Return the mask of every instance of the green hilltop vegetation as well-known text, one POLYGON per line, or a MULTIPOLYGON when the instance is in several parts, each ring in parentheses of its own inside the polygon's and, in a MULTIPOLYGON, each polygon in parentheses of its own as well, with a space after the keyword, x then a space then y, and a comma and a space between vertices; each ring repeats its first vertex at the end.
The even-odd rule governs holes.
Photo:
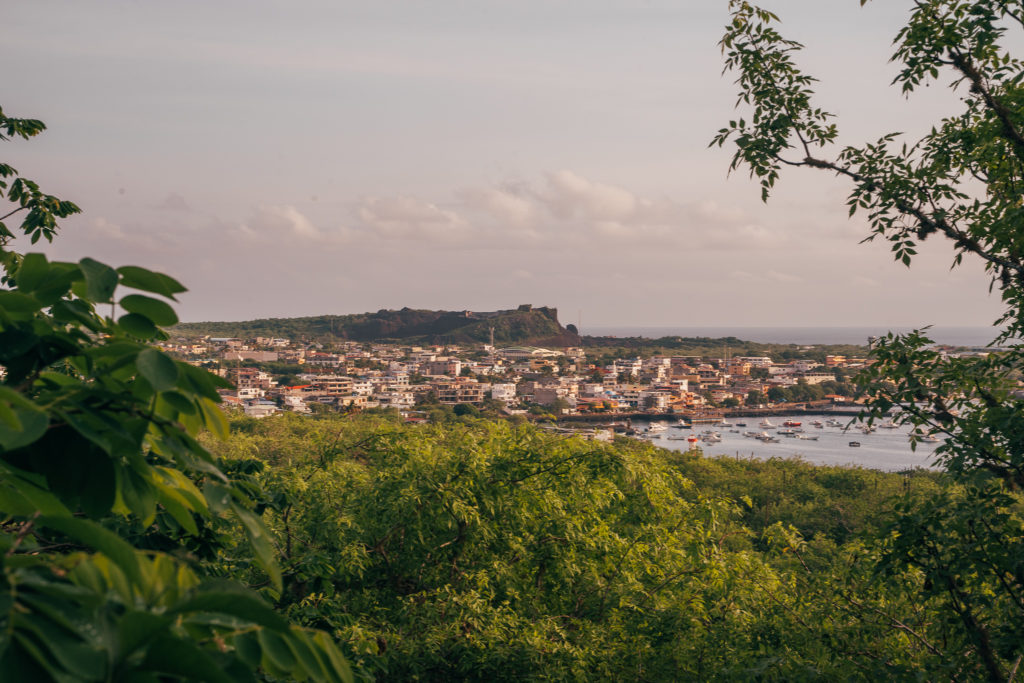
POLYGON ((867 347, 855 345, 822 345, 770 344, 743 340, 733 337, 719 338, 671 336, 654 339, 641 337, 579 336, 574 326, 564 327, 559 323, 556 308, 524 305, 515 309, 490 312, 422 310, 407 308, 359 314, 260 319, 247 321, 179 323, 169 331, 176 335, 251 338, 259 336, 328 341, 482 344, 490 341, 492 328, 496 344, 513 345, 585 346, 592 355, 609 358, 656 354, 677 355, 723 355, 727 349, 730 355, 769 355, 777 359, 818 357, 822 361, 827 353, 862 357, 867 351, 867 347))
POLYGON ((669 336, 658 338, 599 336, 583 335, 583 345, 587 350, 589 358, 619 358, 631 356, 668 355, 683 355, 729 357, 746 356, 769 356, 776 360, 807 358, 824 361, 826 355, 844 355, 850 357, 864 357, 868 352, 868 347, 863 345, 843 344, 792 344, 764 343, 740 339, 732 336, 720 338, 669 336))
POLYGON ((487 343, 493 332, 495 343, 522 344, 579 345, 579 337, 561 326, 554 308, 523 305, 515 309, 490 312, 417 310, 408 308, 347 315, 328 315, 293 318, 274 318, 235 322, 209 322, 179 323, 170 331, 180 335, 251 338, 256 336, 279 337, 294 339, 345 340, 365 342, 446 343, 487 343))
MULTIPOLYGON (((1011 661, 1019 651, 1017 608, 1012 595, 995 589, 999 576, 975 574, 963 561, 983 547, 967 534, 930 535, 940 568, 900 562, 904 534, 919 539, 932 504, 972 508, 971 490, 941 472, 887 473, 864 469, 814 466, 795 460, 758 461, 677 453, 625 438, 608 445, 551 433, 526 423, 453 417, 440 424, 404 425, 395 412, 375 414, 311 417, 283 414, 262 420, 233 416, 229 441, 203 440, 220 461, 231 465, 266 502, 264 515, 285 581, 282 591, 263 590, 275 609, 294 623, 335 633, 357 675, 374 680, 976 680, 984 675, 970 631, 952 615, 949 594, 932 586, 945 574, 957 581, 957 600, 976 605, 981 625, 1011 661)), ((235 576, 254 586, 265 581, 258 566, 235 566, 235 576)), ((1002 531, 1020 531, 1017 513, 986 520, 1002 531)))

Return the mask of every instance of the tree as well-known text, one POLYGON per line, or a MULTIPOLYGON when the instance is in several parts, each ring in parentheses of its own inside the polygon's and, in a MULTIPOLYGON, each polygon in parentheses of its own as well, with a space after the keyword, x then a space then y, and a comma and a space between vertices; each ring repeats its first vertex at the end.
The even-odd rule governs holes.
POLYGON ((961 484, 965 492, 899 508, 879 564, 887 571, 913 570, 919 573, 922 599, 943 605, 960 630, 956 641, 942 643, 949 656, 963 663, 958 675, 1004 681, 1016 671, 1024 654, 1024 540, 1020 532, 1021 489, 1024 478, 1024 401, 1013 394, 1024 363, 1024 347, 1012 341, 1024 335, 1024 216, 1020 197, 1024 172, 1024 63, 1009 52, 1024 28, 1024 6, 1017 0, 917 0, 896 37, 892 59, 901 68, 894 82, 908 97, 923 86, 946 79, 963 102, 959 113, 939 121, 920 139, 905 142, 898 133, 886 133, 865 145, 835 148, 838 131, 832 115, 812 103, 814 79, 798 70, 793 57, 802 45, 778 34, 775 15, 742 0, 731 0, 732 19, 721 42, 727 69, 737 72, 743 115, 718 132, 712 144, 736 143, 731 168, 747 167, 760 182, 762 198, 767 200, 783 166, 804 167, 834 174, 852 185, 847 202, 851 214, 865 212, 870 229, 866 240, 887 240, 897 261, 910 267, 920 241, 942 237, 950 243, 954 268, 967 257, 981 259, 1005 307, 993 335, 1007 350, 982 358, 947 358, 931 348, 926 332, 884 336, 872 349, 873 363, 857 380, 869 397, 863 419, 874 420, 895 406, 898 421, 911 424, 917 437, 936 433, 945 439, 937 451, 938 460, 961 484))
MULTIPOLYGON (((245 475, 213 457, 195 440, 201 429, 227 436, 227 422, 217 406, 222 379, 169 357, 148 343, 167 337, 161 328, 178 322, 170 301, 186 289, 171 277, 134 266, 112 267, 86 257, 75 263, 49 261, 42 253, 18 253, 9 248, 18 231, 35 243, 55 236, 58 220, 80 211, 75 204, 48 195, 9 165, 0 163, 0 197, 15 205, 0 220, 23 214, 15 230, 0 222, 0 365, 5 369, 0 386, 0 656, 0 678, 7 680, 254 680, 257 674, 280 678, 351 679, 337 646, 323 632, 295 628, 253 591, 226 578, 243 566, 260 575, 271 592, 282 589, 281 573, 258 511, 263 492, 245 484, 245 475), (236 546, 234 538, 244 534, 249 540, 236 546)), ((0 111, 0 140, 34 137, 46 127, 38 120, 9 118, 0 111)))
POLYGON ((753 379, 766 379, 770 376, 770 372, 767 368, 759 367, 755 367, 750 369, 750 377, 753 379))

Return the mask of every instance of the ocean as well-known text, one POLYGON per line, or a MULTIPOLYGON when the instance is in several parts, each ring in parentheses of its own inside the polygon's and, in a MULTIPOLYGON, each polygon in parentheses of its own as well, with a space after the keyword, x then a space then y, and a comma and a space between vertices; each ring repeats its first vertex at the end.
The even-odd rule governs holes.
MULTIPOLYGON (((596 336, 639 337, 656 338, 670 336, 719 338, 724 337, 735 337, 741 340, 768 343, 811 345, 818 344, 849 344, 866 345, 869 337, 883 335, 890 331, 897 333, 911 332, 912 327, 863 326, 855 327, 683 327, 661 326, 595 326, 582 329, 581 334, 596 336)), ((925 333, 937 343, 967 347, 984 347, 989 345, 997 335, 998 330, 992 327, 944 326, 934 326, 925 333)))

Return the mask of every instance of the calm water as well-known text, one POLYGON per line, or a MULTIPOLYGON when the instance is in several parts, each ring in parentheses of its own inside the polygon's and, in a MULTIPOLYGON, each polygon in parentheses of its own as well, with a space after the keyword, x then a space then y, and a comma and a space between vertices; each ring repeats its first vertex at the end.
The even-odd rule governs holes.
MULTIPOLYGON (((669 336, 720 338, 732 336, 742 340, 766 343, 793 344, 849 344, 866 345, 869 337, 883 335, 890 331, 897 333, 911 332, 912 327, 863 326, 859 327, 624 327, 596 326, 583 329, 582 333, 587 335, 628 337, 635 336, 654 338, 669 336)), ((969 327, 935 326, 928 331, 927 335, 938 343, 958 346, 977 347, 987 346, 996 336, 997 330, 991 327, 969 327)))
POLYGON ((669 425, 669 429, 650 441, 655 445, 677 451, 686 451, 689 447, 687 441, 672 439, 668 437, 682 437, 712 429, 720 434, 722 441, 714 444, 697 442, 706 456, 722 455, 766 459, 773 457, 800 457, 810 463, 826 465, 852 465, 884 471, 895 471, 918 467, 932 467, 934 448, 941 444, 919 443, 916 452, 911 450, 908 439, 909 427, 901 426, 894 429, 879 428, 871 434, 864 434, 854 427, 845 430, 835 427, 816 428, 809 423, 816 419, 823 423, 834 417, 847 425, 849 417, 824 414, 802 414, 791 417, 772 416, 768 419, 777 426, 770 428, 758 426, 761 418, 731 418, 732 426, 698 425, 692 430, 675 428, 676 420, 662 420, 669 425), (786 419, 801 421, 805 436, 817 436, 818 440, 803 440, 777 434, 776 431, 786 419), (742 435, 744 431, 767 432, 779 439, 779 443, 767 443, 742 435), (859 442, 861 447, 849 447, 851 441, 859 442), (736 422, 746 422, 746 427, 737 427, 736 422))

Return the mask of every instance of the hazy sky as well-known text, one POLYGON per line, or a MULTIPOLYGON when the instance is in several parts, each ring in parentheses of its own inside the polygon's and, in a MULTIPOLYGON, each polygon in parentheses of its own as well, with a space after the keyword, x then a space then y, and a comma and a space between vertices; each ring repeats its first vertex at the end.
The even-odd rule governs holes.
MULTIPOLYGON (((178 310, 183 320, 236 319, 359 312, 399 307, 490 310, 529 303, 559 307, 563 321, 599 325, 986 325, 1000 310, 977 263, 950 272, 950 248, 936 240, 909 270, 892 262, 884 243, 858 245, 867 228, 844 212, 845 183, 801 168, 786 175, 767 206, 744 173, 726 178, 730 151, 706 148, 715 131, 733 116, 734 87, 722 73, 718 41, 727 18, 725 1, 597 0, 177 0, 35 0, 5 6, 0 31, 0 62, 6 65, 1 105, 8 115, 42 118, 50 129, 32 142, 4 143, 0 158, 84 209, 48 251, 62 259, 94 258, 161 269, 191 288, 178 310)), ((956 95, 937 87, 907 102, 891 89, 890 43, 910 3, 888 0, 861 8, 856 0, 781 0, 763 3, 781 13, 786 34, 808 45, 803 60, 820 79, 820 105, 838 114, 844 143, 872 139, 890 130, 919 131, 957 106, 956 95)))

